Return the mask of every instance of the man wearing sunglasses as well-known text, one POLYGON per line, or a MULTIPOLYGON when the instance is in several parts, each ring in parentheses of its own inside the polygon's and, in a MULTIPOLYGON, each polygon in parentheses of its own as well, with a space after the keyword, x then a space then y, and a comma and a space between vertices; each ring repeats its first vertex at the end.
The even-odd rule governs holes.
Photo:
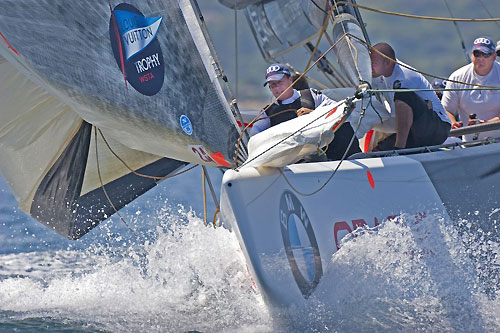
MULTIPOLYGON (((473 85, 500 87, 500 64, 496 62, 496 46, 491 38, 484 36, 475 38, 471 52, 471 57, 472 63, 462 67, 451 74, 447 83, 446 88, 453 89, 464 89, 477 88, 472 90, 454 91, 444 91, 442 99, 442 103, 446 110, 452 122, 454 128, 486 122, 490 122, 500 120, 500 90, 484 90, 485 88, 473 85), (458 83, 453 81, 464 82, 458 83)), ((500 137, 500 130, 467 135, 466 134, 465 139, 467 141, 489 137, 500 137)))

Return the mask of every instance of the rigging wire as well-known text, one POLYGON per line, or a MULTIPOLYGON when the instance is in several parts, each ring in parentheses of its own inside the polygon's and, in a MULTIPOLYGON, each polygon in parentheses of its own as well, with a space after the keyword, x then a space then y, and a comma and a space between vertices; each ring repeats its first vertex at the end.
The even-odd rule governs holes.
POLYGON ((313 50, 311 51, 311 55, 305 67, 306 69, 309 68, 310 65, 314 58, 320 42, 322 37, 326 30, 328 26, 329 22, 329 17, 331 16, 333 7, 331 8, 327 14, 327 15, 322 26, 317 40, 313 50))
MULTIPOLYGON (((307 45, 311 52, 311 55, 309 59, 305 68, 308 68, 312 60, 316 55, 319 51, 318 47, 323 35, 325 35, 331 46, 333 44, 326 31, 330 20, 334 23, 333 14, 333 7, 329 6, 328 1, 326 4, 329 8, 328 12, 325 10, 321 10, 326 14, 325 21, 322 26, 321 30, 315 45, 311 48, 312 44, 308 41, 307 45)), ((339 85, 345 87, 349 86, 349 84, 344 76, 333 66, 331 64, 326 57, 320 61, 317 66, 324 75, 327 80, 335 87, 338 87, 329 77, 324 69, 320 66, 323 61, 327 62, 325 67, 332 69, 332 73, 328 73, 337 81, 339 85)), ((315 6, 321 9, 317 3, 311 0, 315 6)))
MULTIPOLYGON (((494 18, 482 0, 479 0, 479 1, 481 5, 484 9, 490 18, 494 18)), ((495 23, 500 29, 500 25, 499 22, 494 21, 496 22, 495 23)))
MULTIPOLYGON (((195 11, 198 16, 201 30, 206 40, 211 55, 213 59, 213 64, 219 74, 225 85, 226 89, 229 94, 229 97, 232 102, 230 104, 230 108, 232 112, 235 119, 243 124, 244 122, 238 107, 236 100, 228 83, 227 77, 224 73, 216 52, 215 51, 215 47, 208 30, 205 20, 201 11, 198 4, 197 0, 190 0, 193 2, 195 11)), ((244 140, 247 144, 249 139, 248 133, 241 131, 239 140, 244 140)), ((239 150, 236 150, 235 160, 239 159, 238 158, 238 154, 239 150)), ((239 130, 239 128, 235 123, 235 125, 239 130)))
MULTIPOLYGON (((333 65, 325 58, 327 62, 339 78, 336 79, 340 82, 343 82, 340 84, 344 87, 346 87, 350 86, 347 79, 344 74, 343 74, 338 70, 337 70, 335 66, 331 66, 333 65)), ((328 32, 325 32, 325 37, 331 46, 333 43, 333 42, 328 32)))
POLYGON ((495 87, 491 86, 493 87, 481 88, 448 88, 416 89, 368 89, 365 91, 370 92, 382 92, 380 93, 387 92, 415 92, 436 91, 481 91, 500 90, 500 87, 495 87))
POLYGON ((328 15, 330 14, 324 9, 319 6, 314 0, 310 0, 315 6, 316 7, 325 14, 328 15))
MULTIPOLYGON (((358 84, 362 82, 363 80, 358 66, 357 57, 358 53, 356 47, 352 43, 349 37, 348 38, 349 35, 345 29, 345 25, 341 23, 342 29, 344 33, 345 36, 346 34, 346 39, 351 55, 351 59, 355 60, 354 61, 354 65, 356 69, 358 78, 358 84), (353 51, 355 51, 355 54, 353 54, 353 51)), ((335 5, 336 11, 340 13, 338 3, 336 0, 333 0, 335 5)))
MULTIPOLYGON (((308 82, 310 82, 322 89, 328 89, 329 87, 322 83, 308 76, 304 75, 308 82)), ((300 72, 294 68, 294 66, 287 62, 286 65, 288 68, 297 74, 300 74, 300 72)))
POLYGON ((438 17, 424 16, 407 14, 389 11, 381 10, 369 7, 351 3, 346 1, 338 1, 337 4, 341 5, 343 4, 379 13, 404 17, 419 19, 431 20, 446 21, 469 22, 495 22, 500 21, 500 18, 478 19, 470 19, 454 18, 438 17))
POLYGON ((239 80, 238 75, 238 60, 239 55, 238 48, 238 15, 236 7, 236 0, 234 0, 235 7, 234 10, 234 30, 235 42, 234 40, 235 46, 235 99, 238 100, 238 84, 239 80))
POLYGON ((388 60, 397 64, 402 67, 406 68, 412 71, 422 74, 422 75, 431 77, 447 81, 448 82, 452 82, 460 84, 478 87, 487 88, 493 90, 495 90, 499 87, 483 85, 479 84, 469 83, 442 77, 425 72, 419 70, 411 67, 397 60, 395 60, 387 56, 381 52, 365 41, 357 37, 357 36, 352 35, 350 36, 356 39, 357 39, 363 43, 365 43, 370 50, 376 52, 383 57, 388 60))
MULTIPOLYGON (((375 51, 384 57, 391 61, 396 63, 401 66, 424 75, 445 80, 456 83, 487 88, 483 90, 500 90, 500 87, 486 86, 482 85, 463 82, 439 77, 416 69, 406 65, 385 55, 379 51, 373 48, 370 44, 358 37, 347 33, 340 37, 338 41, 327 50, 322 56, 323 58, 337 43, 348 35, 366 44, 368 48, 375 51)), ((302 128, 291 134, 263 152, 253 158, 253 159, 245 161, 241 166, 236 165, 235 171, 267 152, 294 135, 321 117, 318 117, 302 128)), ((272 103, 262 111, 259 114, 256 118, 254 118, 250 124, 252 124, 259 120, 260 115, 262 115, 270 106, 272 103)), ((390 92, 396 90, 394 89, 378 90, 368 89, 367 92, 390 92)), ((296 80, 292 83, 291 87, 316 64, 314 63, 296 80)), ((474 90, 474 88, 466 89, 468 88, 458 88, 456 89, 444 89, 447 90, 474 90)), ((442 90, 440 89, 429 89, 429 91, 442 90)), ((278 99, 281 95, 274 99, 273 103, 278 99)), ((316 62, 320 60, 318 59, 316 62)), ((399 91, 403 89, 397 90, 399 91)))
MULTIPOLYGON (((341 73, 331 64, 329 60, 325 57, 318 63, 317 67, 324 75, 331 84, 336 88, 340 87, 345 87, 349 86, 347 80, 342 73, 341 73), (336 85, 329 76, 333 77, 337 81, 336 85)), ((306 45, 310 52, 313 52, 314 47, 309 41, 306 45)), ((331 40, 327 32, 325 30, 324 35, 330 44, 332 44, 331 40)), ((318 47, 314 55, 314 56, 318 55, 318 58, 322 54, 318 47)))
MULTIPOLYGON (((243 167, 247 164, 256 159, 285 141, 301 131, 313 123, 322 118, 326 115, 331 112, 335 112, 335 109, 345 103, 348 103, 349 99, 347 99, 342 101, 337 104, 334 104, 334 107, 330 108, 326 111, 311 121, 279 141, 272 146, 250 159, 244 162, 241 166, 237 166, 235 169, 236 171, 243 167)), ((337 128, 343 123, 344 123, 348 116, 348 115, 343 117, 340 123, 337 128)))
MULTIPOLYGON (((464 39, 460 30, 457 22, 455 21, 453 21, 453 23, 457 31, 457 33, 460 39, 461 45, 465 55, 467 63, 470 63, 471 61, 468 50, 467 49, 465 45, 464 39)), ((454 16, 448 3, 447 0, 443 0, 443 1, 449 12, 451 17, 454 18, 454 16)))
POLYGON ((353 143, 361 124, 361 120, 364 118, 366 111, 367 107, 372 104, 371 97, 371 93, 369 96, 369 101, 365 107, 361 107, 362 111, 358 122, 356 130, 352 136, 348 146, 345 151, 341 159, 332 173, 324 183, 317 189, 312 192, 308 193, 303 192, 297 189, 289 180, 284 173, 282 168, 279 169, 280 173, 285 180, 293 191, 298 194, 304 196, 311 196, 319 192, 325 188, 327 184, 331 181, 338 170, 346 158, 349 151, 353 143))
POLYGON ((245 126, 241 132, 236 145, 236 156, 234 162, 235 162, 236 170, 238 169, 238 162, 237 158, 241 143, 243 135, 251 125, 252 125, 258 120, 260 116, 264 113, 285 93, 287 89, 291 87, 303 77, 308 72, 322 59, 337 45, 337 43, 341 41, 348 34, 343 34, 339 39, 339 40, 332 45, 309 67, 294 81, 292 83, 289 87, 282 92, 279 96, 275 97, 271 103, 266 107, 249 123, 245 126))

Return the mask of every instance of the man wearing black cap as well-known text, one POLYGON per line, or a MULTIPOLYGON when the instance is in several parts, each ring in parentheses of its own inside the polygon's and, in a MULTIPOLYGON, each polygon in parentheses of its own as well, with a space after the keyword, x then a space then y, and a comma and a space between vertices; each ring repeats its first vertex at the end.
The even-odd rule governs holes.
MULTIPOLYGON (((500 120, 500 91, 494 90, 478 90, 457 91, 444 91, 442 99, 442 103, 452 121, 454 128, 485 122, 490 122, 500 120)), ((496 62, 496 51, 494 41, 488 37, 484 36, 475 39, 473 45, 471 53, 471 63, 457 70, 451 74, 447 83, 447 88, 453 89, 474 88, 472 84, 476 84, 488 86, 500 87, 500 64, 496 62), (464 82, 469 84, 456 83, 452 81, 464 82)), ((480 133, 479 136, 472 134, 464 136, 467 141, 489 137, 500 137, 500 130, 486 132, 480 133)))
MULTIPOLYGON (((329 101, 329 98, 323 95, 320 91, 313 89, 306 89, 298 91, 292 87, 293 80, 289 69, 283 64, 276 63, 269 66, 266 73, 266 79, 264 86, 268 85, 271 92, 277 100, 271 106, 266 106, 267 110, 254 125, 250 133, 252 135, 256 134, 270 127, 297 117, 311 112, 325 101, 329 101)), ((347 121, 335 132, 335 136, 326 153, 328 160, 338 160, 342 158, 355 132, 347 121)), ((347 157, 357 152, 361 152, 358 139, 355 136, 353 142, 346 156, 347 157)))

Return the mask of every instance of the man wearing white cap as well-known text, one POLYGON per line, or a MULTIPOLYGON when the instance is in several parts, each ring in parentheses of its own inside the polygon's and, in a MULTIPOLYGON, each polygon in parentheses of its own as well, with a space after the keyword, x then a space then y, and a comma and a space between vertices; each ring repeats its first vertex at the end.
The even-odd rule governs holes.
MULTIPOLYGON (((460 91, 444 91, 442 99, 442 103, 446 110, 453 124, 453 128, 485 122, 490 122, 500 120, 500 91, 496 90, 480 90, 479 89, 460 91)), ((474 84, 489 86, 500 87, 500 64, 496 62, 496 51, 495 44, 491 38, 483 36, 475 39, 472 47, 471 56, 472 63, 462 67, 451 74, 447 83, 446 87, 452 89, 475 88, 474 84), (457 83, 452 81, 464 82, 468 84, 457 83)), ((489 137, 500 137, 500 130, 486 132, 480 133, 479 136, 472 134, 464 136, 467 141, 489 137)))
MULTIPOLYGON (((283 64, 276 63, 269 66, 266 73, 266 79, 264 86, 268 85, 271 92, 277 100, 272 105, 268 106, 266 112, 262 114, 259 120, 255 122, 249 134, 254 135, 270 127, 297 117, 311 112, 320 105, 326 101, 332 101, 316 89, 306 89, 298 91, 292 87, 293 80, 289 69, 283 64)), ((342 158, 351 140, 354 135, 354 131, 349 123, 345 122, 336 132, 333 140, 330 144, 327 153, 326 153, 328 160, 338 160, 342 158)), ((358 139, 354 137, 353 142, 346 156, 361 152, 358 139)))

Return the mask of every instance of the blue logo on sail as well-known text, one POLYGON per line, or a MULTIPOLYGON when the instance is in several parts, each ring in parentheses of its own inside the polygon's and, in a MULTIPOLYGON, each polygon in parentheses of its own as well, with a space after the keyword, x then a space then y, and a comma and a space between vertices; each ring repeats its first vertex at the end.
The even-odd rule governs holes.
POLYGON ((136 8, 130 4, 120 3, 113 9, 110 17, 109 28, 110 40, 113 53, 119 69, 123 74, 124 85, 127 90, 127 81, 131 85, 139 92, 147 96, 152 96, 158 93, 162 88, 165 77, 165 70, 163 60, 163 55, 161 47, 157 37, 164 17, 146 17, 136 8))
POLYGON ((119 23, 119 29, 123 45, 127 61, 128 60, 148 46, 154 39, 162 22, 163 17, 147 17, 126 11, 120 10, 115 10, 114 13, 119 23))
POLYGON ((192 135, 193 131, 193 128, 191 123, 189 119, 186 115, 181 115, 180 119, 180 123, 181 127, 186 134, 188 135, 192 135))

